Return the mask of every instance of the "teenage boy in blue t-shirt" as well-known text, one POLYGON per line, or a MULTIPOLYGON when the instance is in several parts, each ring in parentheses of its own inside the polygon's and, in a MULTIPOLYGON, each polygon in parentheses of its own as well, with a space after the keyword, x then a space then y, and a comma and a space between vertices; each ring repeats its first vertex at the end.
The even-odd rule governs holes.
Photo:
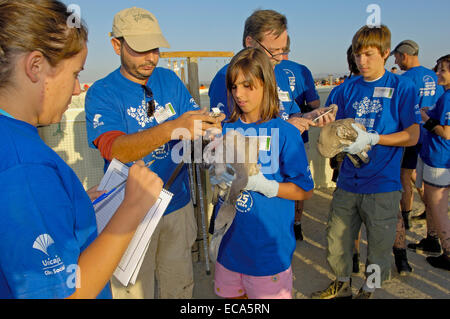
POLYGON ((312 294, 313 299, 352 298, 351 283, 353 244, 362 222, 366 225, 368 246, 366 282, 355 297, 359 299, 370 299, 376 287, 390 277, 391 253, 396 234, 398 206, 401 195, 400 166, 403 151, 402 147, 414 145, 418 142, 420 116, 418 106, 418 95, 413 83, 408 79, 394 75, 386 70, 384 66, 390 52, 391 33, 385 25, 372 28, 364 26, 354 36, 352 43, 355 60, 362 77, 355 80, 344 82, 342 89, 336 93, 335 102, 339 107, 336 119, 353 118, 358 123, 364 125, 368 131, 361 130, 354 126, 358 133, 357 140, 343 151, 356 155, 368 145, 372 147, 368 154, 371 161, 357 169, 347 158, 343 162, 337 184, 337 189, 333 196, 327 229, 328 253, 327 260, 337 278, 327 289, 312 294))
MULTIPOLYGON (((169 47, 154 16, 146 10, 138 8, 124 9, 115 16, 111 41, 115 51, 121 58, 121 67, 97 82, 89 89, 86 99, 86 121, 89 147, 98 148, 106 162, 105 169, 113 157, 129 165, 133 162, 142 159, 147 163, 155 161, 151 168, 166 184, 178 164, 172 158, 172 151, 179 142, 180 137, 194 139, 202 135, 205 130, 214 126, 221 130, 220 122, 225 117, 213 118, 199 108, 179 78, 172 71, 156 67, 159 60, 159 47, 169 47), (194 121, 199 121, 202 125, 196 128, 194 121)), ((154 274, 158 280, 159 298, 191 298, 193 289, 193 273, 191 255, 191 248, 197 236, 193 205, 190 199, 190 190, 187 169, 184 167, 169 189, 174 196, 163 217, 154 233, 136 284, 130 287, 123 287, 113 279, 113 295, 117 298, 143 298, 150 299, 154 297, 154 274)))

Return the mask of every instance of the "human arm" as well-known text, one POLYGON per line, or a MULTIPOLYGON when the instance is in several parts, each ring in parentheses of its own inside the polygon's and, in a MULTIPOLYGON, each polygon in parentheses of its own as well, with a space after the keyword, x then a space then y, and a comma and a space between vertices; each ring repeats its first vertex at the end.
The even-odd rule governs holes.
POLYGON ((119 136, 113 141, 111 153, 112 157, 117 159, 124 163, 128 163, 143 158, 161 146, 164 145, 170 141, 183 138, 193 140, 205 135, 207 130, 213 128, 221 129, 221 123, 224 119, 224 115, 217 117, 211 117, 206 109, 196 111, 190 111, 183 114, 178 118, 174 120, 165 122, 159 125, 137 133, 119 136))
POLYGON ((450 137, 450 126, 448 125, 443 125, 437 124, 440 122, 436 120, 435 121, 437 122, 432 122, 433 120, 430 120, 430 116, 428 116, 427 112, 427 108, 422 108, 421 110, 421 114, 423 122, 425 122, 425 128, 430 127, 431 129, 430 131, 435 134, 449 141, 450 137))
POLYGON ((130 168, 125 191, 125 197, 122 203, 103 231, 81 254, 78 261, 80 286, 68 299, 82 299, 95 298, 105 286, 107 284, 121 259, 138 226, 150 208, 156 201, 162 189, 162 182, 160 178, 146 167, 141 160, 130 168))
POLYGON ((307 200, 312 196, 313 192, 312 190, 308 191, 303 190, 302 188, 291 182, 280 183, 274 180, 270 180, 265 177, 260 171, 257 175, 250 176, 248 183, 245 189, 258 192, 264 195, 269 198, 278 197, 291 200, 307 200))
POLYGON ((388 146, 407 147, 416 145, 418 141, 420 134, 420 128, 419 124, 414 124, 402 131, 390 134, 384 135, 380 135, 380 140, 379 138, 378 144, 388 146))
POLYGON ((377 132, 373 133, 367 132, 361 129, 356 125, 352 124, 353 128, 357 131, 358 135, 354 143, 344 148, 344 152, 347 152, 351 154, 356 154, 361 152, 365 149, 367 145, 373 146, 378 144, 386 146, 407 147, 416 145, 418 141, 420 133, 420 129, 419 124, 414 124, 402 131, 390 134, 383 135, 379 135, 377 132))

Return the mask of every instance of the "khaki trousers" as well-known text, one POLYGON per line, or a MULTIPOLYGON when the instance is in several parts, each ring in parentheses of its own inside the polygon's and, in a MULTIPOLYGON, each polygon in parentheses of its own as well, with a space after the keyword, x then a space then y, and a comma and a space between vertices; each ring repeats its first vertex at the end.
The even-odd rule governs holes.
POLYGON ((354 241, 358 234, 362 223, 366 225, 368 247, 367 248, 367 261, 366 265, 374 264, 379 266, 381 271, 381 282, 389 279, 392 259, 392 249, 396 235, 397 216, 399 209, 399 203, 401 196, 401 191, 396 191, 387 193, 367 194, 359 194, 347 192, 338 188, 333 195, 327 228, 327 261, 336 277, 350 277, 352 273, 352 260, 354 241))
POLYGON ((197 226, 192 201, 188 205, 166 216, 162 217, 153 235, 147 252, 135 284, 125 287, 113 277, 111 281, 112 291, 114 299, 188 299, 192 298, 194 283, 193 275, 192 254, 191 250, 197 236, 197 226), (158 286, 157 296, 155 296, 155 278, 158 286))

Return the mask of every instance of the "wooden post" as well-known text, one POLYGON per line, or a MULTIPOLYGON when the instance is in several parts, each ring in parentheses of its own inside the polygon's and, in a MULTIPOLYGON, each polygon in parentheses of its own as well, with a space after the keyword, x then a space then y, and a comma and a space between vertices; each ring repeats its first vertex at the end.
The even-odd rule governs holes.
POLYGON ((200 98, 199 85, 198 64, 198 58, 196 57, 189 57, 187 58, 188 68, 188 89, 191 95, 197 103, 199 106, 200 104, 200 98))

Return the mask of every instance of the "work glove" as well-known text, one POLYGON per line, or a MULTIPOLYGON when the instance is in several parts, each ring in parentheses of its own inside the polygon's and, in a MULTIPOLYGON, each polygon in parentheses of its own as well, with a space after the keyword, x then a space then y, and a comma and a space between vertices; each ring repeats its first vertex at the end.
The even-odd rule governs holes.
POLYGON ((359 128, 356 124, 352 124, 352 127, 356 130, 358 134, 357 138, 354 143, 343 149, 343 151, 352 154, 356 154, 361 152, 365 149, 367 145, 372 145, 370 146, 376 145, 379 141, 380 138, 378 133, 377 132, 373 133, 369 133, 359 128))
POLYGON ((260 171, 257 175, 249 176, 247 187, 246 185, 245 190, 248 190, 258 192, 264 195, 269 198, 272 198, 277 196, 278 195, 279 187, 279 183, 274 180, 268 180, 260 171))

